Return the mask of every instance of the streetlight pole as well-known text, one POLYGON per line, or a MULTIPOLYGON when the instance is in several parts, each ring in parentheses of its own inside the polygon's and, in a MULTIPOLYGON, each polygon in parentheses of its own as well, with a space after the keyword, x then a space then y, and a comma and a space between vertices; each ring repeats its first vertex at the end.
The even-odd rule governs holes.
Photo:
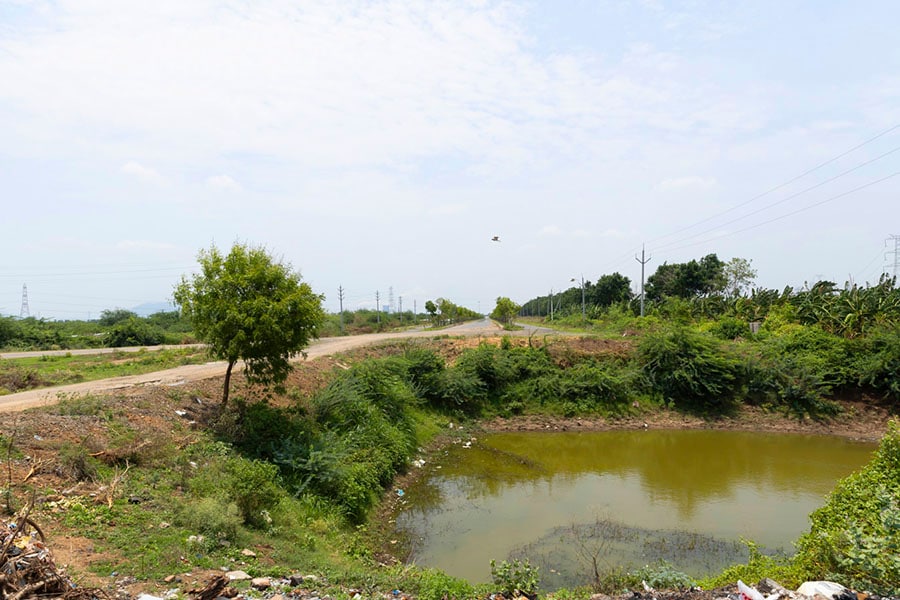
MULTIPOLYGON (((583 274, 580 276, 581 294, 582 323, 586 323, 585 298, 585 288, 583 274)), ((570 282, 576 282, 577 280, 573 277, 570 282)))

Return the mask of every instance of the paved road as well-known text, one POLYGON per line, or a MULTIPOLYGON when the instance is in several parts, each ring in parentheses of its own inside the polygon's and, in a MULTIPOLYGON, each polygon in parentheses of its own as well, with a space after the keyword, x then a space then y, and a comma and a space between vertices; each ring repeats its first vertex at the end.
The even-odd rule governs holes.
MULTIPOLYGON (((126 376, 21 392, 0 397, 0 412, 20 411, 28 408, 56 403, 60 394, 76 394, 103 393, 126 388, 149 385, 168 386, 178 386, 189 382, 223 376, 228 365, 223 360, 199 365, 188 365, 141 375, 126 376)), ((313 359, 392 339, 431 337, 438 335, 465 336, 492 336, 503 332, 496 324, 488 319, 468 322, 441 330, 425 331, 421 329, 392 333, 379 333, 344 337, 324 338, 314 341, 306 350, 308 359, 313 359)), ((522 331, 506 332, 513 335, 553 334, 554 330, 524 324, 522 331)), ((37 355, 46 354, 38 351, 37 355)), ((304 360, 298 356, 297 361, 304 360)))

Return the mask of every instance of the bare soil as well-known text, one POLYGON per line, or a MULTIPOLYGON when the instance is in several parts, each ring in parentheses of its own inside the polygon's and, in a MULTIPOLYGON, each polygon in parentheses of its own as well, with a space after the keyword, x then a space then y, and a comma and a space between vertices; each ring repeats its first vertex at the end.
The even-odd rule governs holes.
MULTIPOLYGON (((108 389, 99 386, 89 395, 56 395, 37 404, 61 404, 3 414, 2 436, 13 441, 18 454, 5 461, 3 481, 12 481, 14 492, 20 499, 27 489, 43 490, 39 500, 43 505, 75 496, 99 503, 106 502, 113 491, 99 483, 77 482, 75 476, 59 457, 64 446, 86 444, 98 459, 117 462, 136 446, 151 454, 154 447, 172 443, 182 447, 198 441, 206 417, 215 411, 221 396, 222 374, 214 371, 211 376, 194 379, 160 377, 153 382, 108 389), (127 421, 134 435, 126 441, 107 426, 109 413, 127 421)), ((589 430, 659 428, 722 429, 835 435, 859 440, 878 441, 885 431, 892 412, 871 398, 838 400, 845 410, 836 418, 826 420, 802 419, 745 406, 735 416, 708 420, 671 411, 642 411, 640 406, 635 407, 638 416, 615 419, 554 418, 535 416, 493 420, 477 425, 485 430, 589 430)), ((232 377, 232 398, 264 399, 275 405, 287 405, 324 387, 334 374, 358 358, 402 352, 408 343, 398 339, 393 345, 375 348, 347 343, 336 346, 345 355, 317 352, 317 358, 300 362, 286 383, 287 394, 281 395, 248 385, 241 372, 232 377)), ((92 541, 79 535, 79 531, 66 528, 49 508, 35 514, 46 531, 57 563, 83 575, 83 586, 109 583, 89 575, 91 565, 101 561, 115 563, 116 557, 97 553, 92 541)), ((579 354, 626 353, 632 341, 572 338, 544 340, 512 337, 511 344, 547 343, 556 361, 572 360, 579 354)), ((495 332, 470 338, 434 340, 431 334, 416 342, 438 348, 450 363, 465 349, 483 342, 499 344, 502 339, 495 332)), ((124 587, 131 593, 153 588, 151 583, 134 582, 124 587)), ((381 509, 385 521, 393 506, 388 493, 381 509)), ((395 487, 406 487, 415 470, 397 480, 395 487)), ((716 598, 712 592, 689 596, 696 600, 716 598)), ((191 581, 200 581, 212 573, 194 572, 191 581)), ((655 594, 659 600, 684 597, 655 594)), ((436 440, 436 447, 450 438, 436 440)), ((394 560, 384 552, 384 561, 394 560)), ((391 341, 390 336, 376 341, 391 341)))

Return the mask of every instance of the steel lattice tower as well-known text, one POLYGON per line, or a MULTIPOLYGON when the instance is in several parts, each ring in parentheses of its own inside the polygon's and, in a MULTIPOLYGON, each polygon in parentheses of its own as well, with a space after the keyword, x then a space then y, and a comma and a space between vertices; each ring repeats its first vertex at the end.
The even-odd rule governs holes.
POLYGON ((27 284, 23 283, 22 294, 22 299, 20 311, 20 318, 26 318, 30 317, 30 311, 28 302, 27 289, 27 284))

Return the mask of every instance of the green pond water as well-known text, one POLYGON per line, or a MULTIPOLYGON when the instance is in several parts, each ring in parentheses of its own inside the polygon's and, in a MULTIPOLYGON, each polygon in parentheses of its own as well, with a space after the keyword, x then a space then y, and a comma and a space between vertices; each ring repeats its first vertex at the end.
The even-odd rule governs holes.
POLYGON ((541 587, 546 590, 588 582, 594 560, 601 571, 615 567, 634 568, 664 559, 693 576, 710 574, 747 557, 741 537, 759 542, 767 552, 793 552, 792 542, 808 528, 808 514, 821 505, 837 481, 867 463, 877 445, 824 436, 763 434, 741 432, 652 430, 648 431, 499 433, 478 438, 466 449, 461 442, 422 468, 426 475, 404 493, 395 528, 411 542, 409 562, 438 568, 473 582, 490 582, 490 561, 526 557, 541 568, 541 587))

